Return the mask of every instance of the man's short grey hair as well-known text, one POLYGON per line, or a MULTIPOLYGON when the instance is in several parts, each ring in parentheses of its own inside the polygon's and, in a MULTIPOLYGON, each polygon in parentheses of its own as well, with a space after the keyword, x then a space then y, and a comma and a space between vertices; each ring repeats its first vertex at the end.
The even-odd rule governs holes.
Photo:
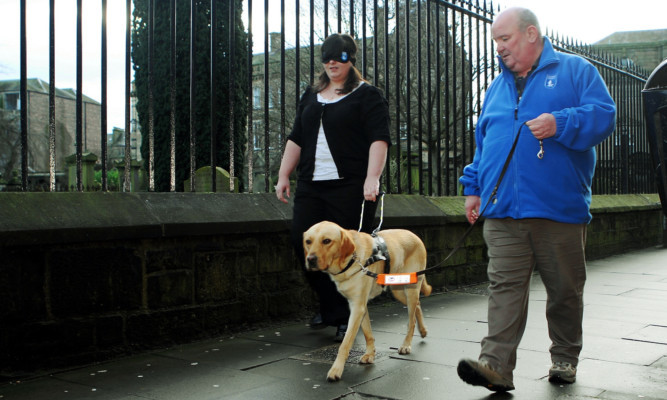
POLYGON ((539 36, 543 36, 541 30, 537 16, 530 10, 525 8, 520 8, 517 10, 517 14, 519 22, 519 31, 524 32, 530 25, 534 25, 537 29, 539 36))

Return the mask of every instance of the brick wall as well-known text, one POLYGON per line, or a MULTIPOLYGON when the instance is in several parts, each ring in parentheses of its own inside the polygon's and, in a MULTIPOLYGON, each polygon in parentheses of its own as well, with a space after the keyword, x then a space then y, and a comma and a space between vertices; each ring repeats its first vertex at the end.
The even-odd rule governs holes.
MULTIPOLYGON (((309 316, 316 300, 306 284, 287 240, 291 209, 268 194, 122 193, 0 193, 0 326, 0 375, 16 376, 17 371, 67 366, 96 361, 150 347, 160 347, 254 327, 266 323, 309 316)), ((663 218, 657 195, 643 196, 594 196, 594 220, 588 230, 588 254, 592 259, 658 244, 663 240, 663 218)), ((391 194, 386 198, 383 228, 400 227, 415 231, 424 241, 429 253, 428 266, 439 264, 467 229, 462 198, 441 198, 391 194)), ((445 268, 426 275, 436 291, 485 281, 486 252, 480 229, 475 229, 445 268)))

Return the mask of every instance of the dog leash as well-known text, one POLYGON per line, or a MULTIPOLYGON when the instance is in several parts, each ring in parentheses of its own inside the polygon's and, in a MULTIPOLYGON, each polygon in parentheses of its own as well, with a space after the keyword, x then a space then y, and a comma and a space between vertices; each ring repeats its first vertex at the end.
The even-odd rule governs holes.
MULTIPOLYGON (((416 283, 419 275, 423 275, 437 269, 443 268, 445 263, 460 249, 464 242, 486 210, 489 205, 495 198, 499 187, 509 166, 512 157, 515 151, 521 131, 526 122, 524 122, 520 125, 512 146, 502 168, 501 172, 492 192, 481 211, 477 219, 472 223, 447 256, 439 263, 431 267, 417 272, 390 274, 376 274, 369 270, 364 265, 363 269, 366 275, 376 278, 379 285, 403 285, 416 283)), ((543 149, 538 154, 538 158, 542 159, 543 153, 543 149)), ((379 230, 379 226, 373 233, 374 234, 379 230)), ((363 215, 363 205, 362 207, 362 217, 363 215)), ((382 220, 382 211, 381 213, 381 222, 382 220)))

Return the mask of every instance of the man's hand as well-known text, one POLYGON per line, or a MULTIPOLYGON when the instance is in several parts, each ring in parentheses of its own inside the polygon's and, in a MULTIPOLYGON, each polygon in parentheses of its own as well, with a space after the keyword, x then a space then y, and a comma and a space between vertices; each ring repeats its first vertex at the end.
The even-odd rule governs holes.
POLYGON ((554 136, 556 134, 557 128, 555 117, 549 113, 544 113, 534 119, 527 121, 525 125, 529 128, 536 139, 541 140, 554 136))
POLYGON ((479 196, 470 195, 466 196, 465 205, 466 217, 470 224, 472 224, 478 219, 480 210, 481 203, 481 199, 479 196))

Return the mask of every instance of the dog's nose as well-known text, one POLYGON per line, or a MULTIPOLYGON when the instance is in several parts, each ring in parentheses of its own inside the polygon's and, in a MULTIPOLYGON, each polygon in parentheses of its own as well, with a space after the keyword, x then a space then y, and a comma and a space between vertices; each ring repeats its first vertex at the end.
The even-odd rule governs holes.
POLYGON ((309 254, 306 258, 307 263, 307 267, 310 269, 317 269, 317 256, 314 254, 309 254))

